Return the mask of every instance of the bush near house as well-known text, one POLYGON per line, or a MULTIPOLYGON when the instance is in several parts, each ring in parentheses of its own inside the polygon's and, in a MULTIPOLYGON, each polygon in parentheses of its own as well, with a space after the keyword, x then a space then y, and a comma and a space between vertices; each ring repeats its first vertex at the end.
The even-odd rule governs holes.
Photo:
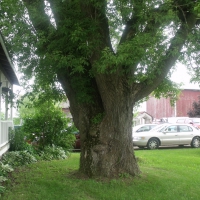
POLYGON ((44 114, 45 113, 38 115, 37 113, 36 115, 25 118, 23 123, 22 130, 24 133, 26 137, 26 141, 33 144, 39 148, 43 150, 45 146, 51 145, 55 145, 60 146, 66 149, 71 149, 75 140, 75 136, 72 133, 73 128, 68 127, 68 122, 67 118, 62 116, 60 112, 51 112, 50 110, 48 117, 44 114))
MULTIPOLYGON (((18 127, 13 130, 10 131, 10 151, 19 151, 26 150, 26 151, 34 153, 35 150, 42 150, 47 146, 51 145, 49 146, 55 145, 63 148, 66 150, 72 149, 76 138, 75 137, 74 132, 77 131, 77 130, 73 124, 69 126, 62 130, 57 130, 54 132, 48 131, 50 132, 42 132, 42 130, 34 127, 39 122, 41 126, 42 124, 46 124, 46 120, 42 121, 42 119, 41 118, 40 123, 38 118, 36 121, 34 117, 32 118, 27 120, 22 126, 18 127), (39 130, 35 133, 34 130, 39 130)), ((68 118, 67 121, 69 121, 68 118)), ((51 123, 50 124, 53 126, 51 123)))
MULTIPOLYGON (((65 149, 69 149, 73 148, 74 141, 76 139, 73 132, 78 131, 74 125, 71 121, 71 119, 67 118, 65 114, 64 114, 59 106, 56 106, 54 101, 50 99, 42 102, 37 99, 33 102, 27 99, 24 99, 23 104, 19 109, 20 116, 23 122, 20 129, 20 133, 17 133, 15 141, 19 138, 19 140, 26 139, 27 142, 33 144, 40 149, 44 149, 45 146, 52 145, 60 146, 65 149)), ((16 150, 22 150, 17 148, 16 150)))
POLYGON ((19 151, 26 150, 31 148, 29 144, 25 142, 25 137, 26 137, 25 133, 21 130, 21 126, 16 126, 14 130, 10 130, 9 134, 10 140, 10 149, 8 150, 13 151, 19 151))

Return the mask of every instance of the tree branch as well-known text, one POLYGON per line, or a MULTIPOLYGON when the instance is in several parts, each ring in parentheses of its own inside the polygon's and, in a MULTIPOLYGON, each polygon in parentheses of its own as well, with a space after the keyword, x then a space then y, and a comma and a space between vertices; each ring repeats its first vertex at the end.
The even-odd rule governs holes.
POLYGON ((43 0, 23 0, 24 3, 28 11, 29 15, 30 18, 34 27, 37 32, 42 32, 46 34, 44 35, 48 35, 49 29, 49 27, 53 27, 50 22, 50 20, 46 13, 45 14, 44 8, 45 10, 45 5, 43 0))
MULTIPOLYGON (((121 44, 128 40, 130 40, 134 38, 136 34, 141 33, 150 33, 153 35, 157 30, 163 23, 163 21, 162 20, 158 20, 159 15, 160 17, 160 18, 166 15, 168 11, 168 5, 167 7, 165 3, 158 8, 153 9, 155 10, 149 11, 147 12, 150 14, 147 14, 148 20, 143 19, 141 19, 141 16, 133 15, 133 16, 127 23, 124 30, 119 44, 121 44), (140 21, 139 25, 143 25, 144 27, 144 29, 140 31, 138 31, 139 27, 140 26, 137 26, 136 22, 140 21), (141 23, 142 21, 143 20, 143 24, 141 23), (147 23, 146 25, 144 24, 147 23)), ((139 13, 141 12, 136 10, 138 9, 134 9, 133 12, 134 13, 139 13)), ((169 19, 165 19, 167 23, 168 20, 169 19)))
POLYGON ((96 24, 96 33, 92 33, 90 41, 91 40, 95 40, 97 47, 90 59, 91 64, 92 63, 99 58, 100 55, 102 50, 106 47, 108 47, 113 51, 110 38, 109 29, 108 19, 106 15, 106 10, 107 2, 106 0, 102 0, 97 3, 95 3, 91 2, 90 4, 83 1, 80 1, 81 6, 83 15, 85 15, 85 17, 93 21, 91 22, 96 24), (101 37, 97 37, 98 34, 101 37))
POLYGON ((138 88, 142 88, 144 89, 137 93, 137 100, 138 100, 148 95, 149 95, 149 91, 153 91, 163 80, 167 75, 172 66, 173 66, 180 55, 181 54, 181 50, 186 41, 189 34, 193 28, 194 28, 197 21, 197 17, 193 13, 189 13, 186 17, 186 21, 182 21, 182 23, 180 27, 175 35, 171 41, 171 44, 167 51, 165 55, 161 56, 157 65, 158 67, 152 73, 152 75, 153 73, 155 78, 150 78, 153 76, 149 75, 149 79, 148 77, 145 82, 138 84, 138 88), (149 83, 153 83, 154 84, 149 84, 149 83))
MULTIPOLYGON (((166 17, 163 18, 163 16, 166 16, 171 5, 169 4, 161 4, 160 7, 149 10, 147 10, 146 18, 142 19, 141 20, 141 16, 133 16, 131 20, 128 21, 121 38, 119 45, 124 43, 127 41, 133 40, 136 36, 140 36, 145 37, 145 34, 149 34, 154 40, 145 43, 144 47, 139 47, 142 48, 147 49, 153 45, 152 41, 156 41, 155 38, 156 34, 161 26, 165 27, 164 26, 169 24, 169 19, 166 17), (139 25, 135 24, 138 23, 139 25)), ((130 71, 131 77, 135 72, 136 70, 138 65, 143 57, 145 56, 146 52, 147 51, 143 51, 143 53, 137 54, 137 51, 135 51, 136 56, 135 57, 134 62, 131 68, 131 73, 130 71)), ((134 13, 139 13, 142 11, 136 9, 135 8, 134 13)))

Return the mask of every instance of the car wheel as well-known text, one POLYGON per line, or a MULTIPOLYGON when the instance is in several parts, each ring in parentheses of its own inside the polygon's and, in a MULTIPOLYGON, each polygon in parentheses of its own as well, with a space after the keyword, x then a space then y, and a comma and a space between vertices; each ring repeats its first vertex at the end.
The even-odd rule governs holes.
POLYGON ((199 148, 200 146, 200 138, 198 137, 194 137, 191 143, 191 146, 194 148, 199 148))
POLYGON ((158 139, 154 138, 152 138, 148 141, 147 146, 147 148, 152 150, 153 149, 157 149, 159 147, 159 143, 158 139))

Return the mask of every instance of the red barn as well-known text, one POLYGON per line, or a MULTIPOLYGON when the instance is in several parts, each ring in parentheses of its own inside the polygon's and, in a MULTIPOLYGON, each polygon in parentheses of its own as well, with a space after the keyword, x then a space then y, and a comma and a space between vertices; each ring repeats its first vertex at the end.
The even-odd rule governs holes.
POLYGON ((200 95, 200 90, 194 89, 183 89, 178 100, 175 104, 175 105, 173 108, 170 104, 170 100, 165 98, 157 99, 153 97, 149 97, 151 98, 146 102, 146 112, 148 113, 155 118, 158 119, 165 117, 185 117, 189 116, 187 114, 188 112, 192 107, 193 102, 199 100, 198 98, 200 95))

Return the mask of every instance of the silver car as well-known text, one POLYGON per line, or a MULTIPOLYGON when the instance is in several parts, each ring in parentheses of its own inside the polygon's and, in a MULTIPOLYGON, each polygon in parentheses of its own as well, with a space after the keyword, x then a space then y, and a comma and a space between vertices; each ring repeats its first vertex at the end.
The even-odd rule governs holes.
POLYGON ((188 144, 195 148, 199 148, 200 146, 200 130, 197 129, 191 125, 187 124, 163 124, 159 125, 147 132, 137 132, 133 133, 133 145, 138 147, 141 148, 147 147, 149 149, 156 149, 160 146, 182 145, 188 145, 188 144))

